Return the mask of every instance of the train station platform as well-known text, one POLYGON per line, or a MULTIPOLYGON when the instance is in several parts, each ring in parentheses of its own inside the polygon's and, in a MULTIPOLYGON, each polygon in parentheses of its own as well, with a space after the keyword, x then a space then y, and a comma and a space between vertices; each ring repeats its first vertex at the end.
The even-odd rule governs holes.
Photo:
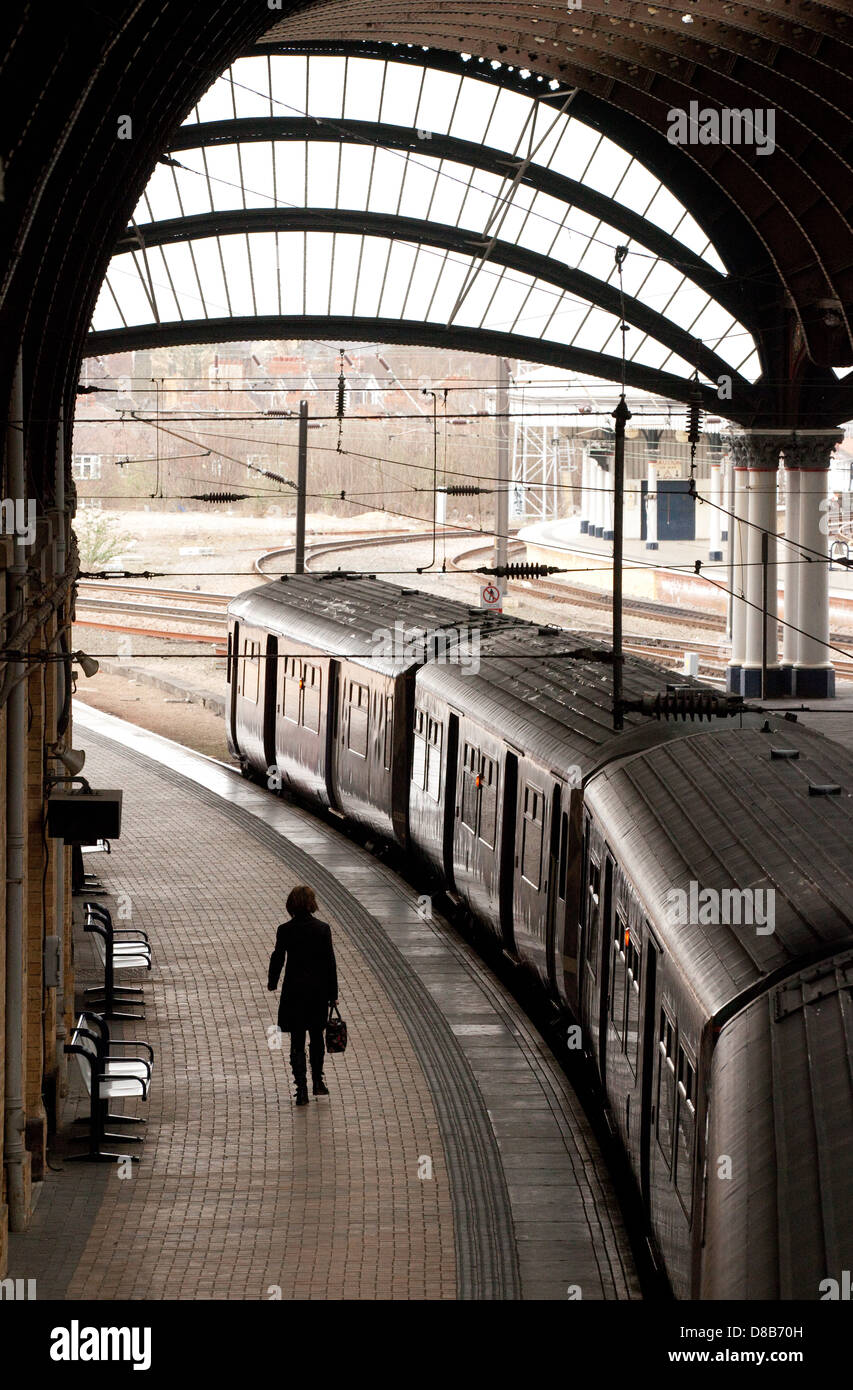
MULTIPOLYGON (((99 900, 123 908, 122 921, 149 933, 155 965, 143 976, 146 1020, 113 1025, 114 1036, 145 1037, 155 1049, 154 1073, 143 1140, 132 1176, 121 1175, 121 1165, 67 1162, 77 1149, 69 1122, 89 1106, 74 1067, 67 1111, 29 1231, 10 1238, 10 1277, 37 1280, 39 1299, 354 1299, 638 1299, 640 1288, 622 1215, 593 1131, 566 1076, 516 1001, 463 940, 440 918, 423 919, 415 892, 369 854, 311 815, 243 779, 224 765, 77 702, 74 743, 87 751, 86 775, 95 784, 124 788, 123 832, 107 855, 90 858, 110 895, 99 900), (311 882, 333 933, 349 1047, 325 1063, 330 1096, 295 1110, 286 1048, 274 1048, 277 998, 266 989, 267 964, 287 893, 298 882, 311 882)), ((77 931, 77 992, 98 979, 90 938, 77 931)))

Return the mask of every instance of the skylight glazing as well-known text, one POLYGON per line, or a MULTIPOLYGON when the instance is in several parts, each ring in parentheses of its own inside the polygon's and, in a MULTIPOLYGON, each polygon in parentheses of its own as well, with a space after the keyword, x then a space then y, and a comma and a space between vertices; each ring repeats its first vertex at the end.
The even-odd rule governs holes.
MULTIPOLYGON (((724 274, 722 262, 687 210, 630 154, 570 115, 570 93, 551 92, 568 110, 465 76, 376 59, 272 55, 242 59, 217 79, 185 123, 185 127, 238 119, 310 117, 318 123, 314 139, 249 139, 179 150, 157 166, 134 213, 133 226, 156 237, 153 225, 172 219, 256 209, 336 209, 454 227, 470 235, 470 254, 442 249, 407 235, 393 240, 365 222, 363 231, 236 231, 212 236, 188 227, 187 241, 143 247, 114 256, 93 320, 95 330, 148 323, 262 314, 317 314, 392 317, 503 331, 619 356, 622 336, 619 315, 595 304, 595 288, 556 286, 548 277, 564 266, 616 288, 615 247, 629 246, 622 273, 625 293, 706 345, 730 368, 754 382, 760 371, 754 340, 746 329, 681 267, 679 244, 724 274), (608 222, 540 188, 512 180, 519 161, 530 159, 533 168, 563 174, 638 214, 673 239, 666 259, 608 222), (507 155, 507 177, 432 153, 431 140, 440 133, 507 155), (409 150, 380 145, 340 123, 351 120, 381 122, 418 131, 417 143, 409 150), (502 264, 499 245, 478 265, 479 248, 491 238, 546 258, 532 275, 502 264)), ((691 375, 696 363, 635 325, 625 336, 628 359, 680 375, 691 375)))

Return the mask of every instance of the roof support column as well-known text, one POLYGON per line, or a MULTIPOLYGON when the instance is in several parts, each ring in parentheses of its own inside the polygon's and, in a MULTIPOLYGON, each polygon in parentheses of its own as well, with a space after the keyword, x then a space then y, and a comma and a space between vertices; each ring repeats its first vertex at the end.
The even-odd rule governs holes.
POLYGON ((785 675, 785 692, 790 695, 795 695, 795 667, 798 655, 799 641, 799 625, 800 575, 803 562, 799 546, 800 522, 800 487, 801 471, 790 464, 788 450, 785 456, 785 539, 783 553, 784 615, 782 669, 785 675))
POLYGON ((826 506, 829 467, 832 448, 844 437, 840 432, 832 431, 795 436, 785 444, 785 459, 787 468, 799 470, 799 542, 801 563, 797 565, 799 581, 797 655, 794 670, 794 692, 797 697, 817 698, 834 696, 835 676, 829 642, 829 546, 826 506))
POLYGON ((783 692, 783 679, 778 660, 778 620, 776 539, 777 521, 777 477, 780 440, 778 436, 755 433, 744 436, 734 447, 744 450, 747 467, 748 515, 746 594, 746 638, 743 668, 743 696, 777 696, 783 692), (765 654, 767 670, 762 691, 762 676, 765 654))
POLYGON ((732 604, 731 629, 731 652, 727 674, 727 689, 730 693, 743 694, 743 669, 746 652, 746 631, 747 609, 746 596, 748 516, 748 473, 745 448, 741 447, 742 441, 737 437, 737 446, 733 438, 731 461, 733 480, 733 501, 728 543, 731 557, 731 582, 732 604))
POLYGON ((710 498, 711 508, 709 520, 709 548, 708 557, 711 562, 722 561, 723 557, 721 545, 721 501, 722 495, 721 468, 720 459, 712 459, 710 463, 710 498))
POLYGON ((585 450, 582 456, 582 475, 580 513, 580 535, 588 534, 590 527, 591 501, 591 482, 592 464, 588 454, 585 450))

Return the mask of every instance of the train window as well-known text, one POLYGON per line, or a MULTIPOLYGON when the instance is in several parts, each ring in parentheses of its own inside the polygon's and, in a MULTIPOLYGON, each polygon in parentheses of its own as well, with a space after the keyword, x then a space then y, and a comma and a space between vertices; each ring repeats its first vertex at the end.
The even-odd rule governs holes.
POLYGON ((541 872, 544 796, 541 790, 529 785, 525 789, 524 804, 522 850, 522 874, 525 880, 538 890, 541 883, 541 872))
POLYGON ((392 765, 394 716, 394 695, 386 695, 384 705, 385 722, 384 727, 384 750, 383 765, 386 770, 390 770, 392 765))
POLYGON ((479 839, 490 848, 494 848, 496 837, 498 768, 496 761, 485 755, 481 755, 479 839))
POLYGON ((463 750, 461 813, 462 824, 476 833, 478 826, 478 819, 480 756, 479 751, 473 746, 466 743, 463 750))
POLYGON ((303 670, 303 697, 302 722, 305 728, 314 733, 319 733, 322 684, 322 667, 305 663, 303 670))
POLYGON ((358 756, 366 758, 368 745, 369 703, 369 687, 350 680, 349 690, 348 748, 358 756))
POLYGON ((677 1087, 676 1150, 675 1158, 676 1166, 675 1176, 676 1188, 687 1218, 691 1219, 695 1133, 696 1069, 682 1045, 678 1047, 677 1087))
POLYGON ((242 693, 245 699, 257 705, 259 696, 260 668, 260 644, 253 641, 247 641, 244 646, 244 657, 242 679, 242 693))
MULTIPOLYGON (((601 869, 599 860, 590 852, 587 861, 586 924, 587 928, 587 940, 586 961, 593 981, 597 978, 599 913, 601 869)), ((586 835, 587 844, 589 840, 589 825, 587 822, 586 835)))
POLYGON ((441 771, 441 763, 443 740, 443 726, 440 721, 430 718, 428 723, 427 754, 427 774, 426 789, 429 796, 436 801, 440 801, 441 771))
POLYGON ((666 1163, 667 1172, 672 1173, 673 1114, 675 1095, 675 1027, 662 1007, 660 1017, 658 1043, 658 1065, 656 1119, 657 1141, 666 1163))
POLYGON ((415 710, 415 722, 412 769, 412 782, 417 786, 423 789, 425 785, 426 767, 426 752, 425 723, 426 717, 423 710, 415 710))
POLYGON ((626 951, 626 1018, 625 1051, 634 1074, 636 1077, 639 1051, 639 1008, 641 957, 636 938, 631 934, 626 951))
POLYGON ((302 661, 289 656, 285 661, 282 701, 283 714, 285 719, 296 724, 300 722, 300 707, 302 672, 302 661))
POLYGON ((589 864, 589 893, 596 909, 599 904, 601 871, 600 866, 600 862, 591 854, 589 864))

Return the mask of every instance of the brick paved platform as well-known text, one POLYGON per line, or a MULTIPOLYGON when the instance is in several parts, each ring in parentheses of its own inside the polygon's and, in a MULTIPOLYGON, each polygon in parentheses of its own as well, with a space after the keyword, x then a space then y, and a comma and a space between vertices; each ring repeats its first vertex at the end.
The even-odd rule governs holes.
MULTIPOLYGON (((151 937, 155 967, 138 981, 145 986, 146 1022, 114 1024, 115 1036, 146 1036, 157 1053, 150 1101, 128 1110, 148 1116, 140 1163, 128 1179, 109 1166, 64 1163, 76 1146, 63 1131, 29 1232, 11 1238, 10 1276, 37 1279, 38 1298, 153 1299, 265 1299, 280 1288, 282 1298, 349 1299, 566 1298, 568 1285, 579 1285, 583 1299, 640 1297, 622 1217, 587 1120, 563 1073, 512 997, 446 922, 420 918, 414 891, 367 854, 320 822, 198 754, 78 703, 74 741, 87 749, 87 775, 95 784, 124 787, 123 831, 111 854, 88 860, 113 895, 151 937), (351 1033, 346 1054, 326 1060, 331 1096, 294 1110, 286 1051, 268 1046, 278 998, 266 991, 267 963, 288 891, 298 881, 311 881, 335 937, 342 1009, 351 1033)), ((89 938, 77 936, 78 987, 97 979, 89 938)), ((81 1114, 85 1111, 75 1070, 70 1071, 81 1114)))

